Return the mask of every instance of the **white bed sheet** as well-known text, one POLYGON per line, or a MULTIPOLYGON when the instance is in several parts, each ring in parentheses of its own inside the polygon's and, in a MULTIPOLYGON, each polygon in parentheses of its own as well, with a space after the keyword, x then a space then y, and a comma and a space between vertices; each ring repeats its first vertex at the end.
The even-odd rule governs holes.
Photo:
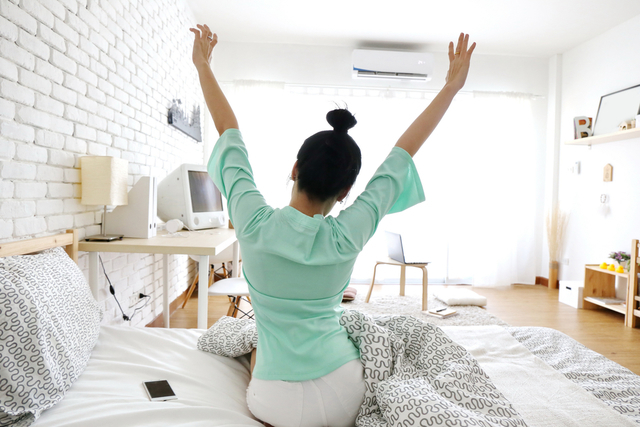
MULTIPOLYGON (((103 326, 86 370, 59 404, 48 410, 34 423, 33 427, 88 426, 96 427, 127 426, 142 426, 149 427, 173 425, 191 426, 262 426, 249 412, 246 402, 246 389, 250 379, 248 357, 232 359, 197 350, 196 343, 204 331, 200 330, 117 327, 103 326), (179 400, 163 402, 150 402, 141 383, 161 379, 168 379, 179 400)), ((510 401, 531 427, 567 426, 634 425, 630 421, 614 412, 600 401, 566 379, 532 354, 501 327, 443 327, 444 331, 455 341, 466 348, 476 358, 495 384, 510 401)))
POLYGON ((130 426, 262 426, 249 412, 246 402, 246 388, 250 379, 247 359, 231 359, 196 350, 196 341, 203 332, 199 330, 117 327, 103 326, 98 341, 85 371, 60 403, 48 410, 32 425, 36 427, 85 426, 97 427, 130 426), (168 380, 177 396, 177 400, 161 402, 150 402, 141 383, 161 379, 168 380))
POLYGON ((498 326, 469 326, 467 327, 442 327, 450 338, 467 349, 489 376, 495 385, 511 403, 523 418, 529 427, 599 427, 603 426, 632 427, 637 425, 629 419, 615 412, 603 402, 576 384, 572 382, 534 355, 503 328, 498 326))

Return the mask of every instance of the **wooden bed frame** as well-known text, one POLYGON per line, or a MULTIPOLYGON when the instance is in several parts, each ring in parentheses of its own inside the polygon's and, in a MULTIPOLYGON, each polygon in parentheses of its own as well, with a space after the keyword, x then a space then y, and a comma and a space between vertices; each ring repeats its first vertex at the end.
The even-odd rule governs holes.
POLYGON ((64 246, 67 253, 72 260, 77 264, 78 260, 78 230, 69 230, 65 233, 38 238, 22 240, 13 242, 0 244, 0 257, 5 257, 9 256, 30 254, 51 248, 64 246))

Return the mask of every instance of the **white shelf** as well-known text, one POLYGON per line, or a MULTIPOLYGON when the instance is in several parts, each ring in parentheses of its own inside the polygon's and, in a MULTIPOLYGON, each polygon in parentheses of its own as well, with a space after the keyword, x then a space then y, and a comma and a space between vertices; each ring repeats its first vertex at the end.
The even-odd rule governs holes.
POLYGON ((640 128, 635 128, 633 129, 625 130, 609 134, 595 136, 567 141, 563 144, 568 145, 589 145, 605 143, 635 138, 640 138, 640 128))
POLYGON ((626 314, 626 305, 624 304, 607 304, 600 301, 595 298, 589 297, 585 297, 584 300, 605 308, 615 311, 622 314, 626 314))

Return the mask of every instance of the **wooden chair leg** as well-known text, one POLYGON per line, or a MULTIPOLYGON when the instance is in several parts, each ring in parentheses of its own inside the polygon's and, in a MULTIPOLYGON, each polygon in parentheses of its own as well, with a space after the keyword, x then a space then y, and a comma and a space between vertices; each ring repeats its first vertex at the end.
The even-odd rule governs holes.
POLYGON ((423 271, 423 280, 422 301, 422 311, 426 311, 428 307, 428 273, 426 267, 420 267, 423 271))
POLYGON ((196 274, 195 278, 188 291, 187 294, 186 298, 182 306, 183 310, 193 293, 198 282, 199 278, 199 274, 196 274))
POLYGON ((373 277, 371 283, 370 287, 367 294, 365 301, 365 303, 368 303, 370 299, 373 289, 375 283, 376 271, 378 264, 377 262, 374 267, 373 277))
POLYGON ((401 265, 400 280, 400 296, 405 296, 405 292, 406 274, 406 265, 401 265))
POLYGON ((228 272, 226 268, 226 265, 223 261, 222 266, 223 273, 225 278, 229 278, 229 276, 228 272))
POLYGON ((234 312, 236 308, 235 303, 235 299, 234 301, 233 297, 229 297, 230 303, 227 314, 228 317, 235 317, 234 314, 234 312))
POLYGON ((235 298, 234 307, 233 317, 235 317, 237 318, 239 311, 240 306, 242 299, 240 296, 236 296, 235 298))
POLYGON ((209 271, 209 275, 208 286, 211 287, 213 283, 215 274, 215 270, 214 270, 213 266, 211 266, 209 271))

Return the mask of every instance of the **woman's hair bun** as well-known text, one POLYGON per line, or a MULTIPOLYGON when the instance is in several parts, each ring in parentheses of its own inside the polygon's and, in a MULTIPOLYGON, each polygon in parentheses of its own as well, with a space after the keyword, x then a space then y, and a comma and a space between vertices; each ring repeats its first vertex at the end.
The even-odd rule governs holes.
POLYGON ((343 133, 347 133, 349 129, 355 126, 357 122, 354 116, 346 109, 336 109, 328 112, 326 118, 328 122, 333 128, 335 132, 343 133))

